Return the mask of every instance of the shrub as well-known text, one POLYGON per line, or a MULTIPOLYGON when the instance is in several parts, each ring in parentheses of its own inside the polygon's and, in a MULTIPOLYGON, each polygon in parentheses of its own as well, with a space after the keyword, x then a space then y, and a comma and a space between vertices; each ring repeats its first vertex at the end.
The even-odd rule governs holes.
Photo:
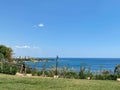
POLYGON ((10 69, 10 73, 9 74, 15 75, 17 71, 17 67, 15 66, 11 66, 10 69))
POLYGON ((55 75, 56 71, 56 70, 55 66, 50 66, 50 71, 49 69, 48 75, 49 77, 53 77, 55 75))
POLYGON ((50 77, 53 77, 55 75, 55 71, 51 71, 51 69, 48 73, 49 78, 50 77))
POLYGON ((82 79, 86 79, 86 74, 85 73, 86 69, 86 65, 83 63, 81 63, 80 66, 79 78, 82 79))
POLYGON ((32 70, 27 64, 26 66, 26 73, 29 74, 33 71, 32 70))
POLYGON ((36 76, 38 74, 34 71, 32 71, 32 76, 36 76))
POLYGON ((17 66, 13 64, 7 63, 1 63, 0 66, 0 73, 8 74, 15 75, 17 71, 17 66))
POLYGON ((72 71, 69 71, 65 73, 65 77, 68 78, 72 78, 77 79, 78 78, 78 74, 77 73, 72 71))
POLYGON ((95 80, 103 80, 103 77, 100 73, 99 75, 95 75, 95 80))
POLYGON ((42 72, 41 71, 37 71, 37 76, 41 76, 42 74, 42 72))
POLYGON ((49 72, 47 71, 44 72, 46 77, 47 76, 49 75, 49 72))
POLYGON ((120 74, 120 64, 119 64, 115 66, 114 71, 115 74, 120 74))
POLYGON ((108 74, 110 75, 103 75, 99 74, 97 75, 93 75, 92 79, 97 80, 116 80, 118 76, 116 75, 108 74))
POLYGON ((35 69, 34 68, 31 72, 32 76, 37 76, 37 70, 35 69))

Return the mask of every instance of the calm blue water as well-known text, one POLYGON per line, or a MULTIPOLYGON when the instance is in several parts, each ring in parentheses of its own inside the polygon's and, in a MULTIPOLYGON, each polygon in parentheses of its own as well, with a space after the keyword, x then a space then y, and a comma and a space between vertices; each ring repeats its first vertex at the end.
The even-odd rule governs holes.
MULTIPOLYGON (((116 64, 120 64, 120 58, 59 58, 59 60, 58 67, 61 68, 64 66, 66 66, 70 69, 72 69, 76 71, 79 71, 80 65, 84 63, 86 66, 87 67, 91 67, 92 72, 93 71, 100 70, 100 66, 102 70, 112 70, 113 71, 116 64)), ((51 66, 55 66, 55 59, 52 60, 54 61, 48 62, 46 64, 46 68, 49 68, 51 66)), ((38 62, 37 61, 36 66, 37 69, 40 69, 44 66, 42 65, 46 62, 38 62)), ((31 62, 26 62, 26 64, 28 64, 33 68, 35 64, 31 62)))

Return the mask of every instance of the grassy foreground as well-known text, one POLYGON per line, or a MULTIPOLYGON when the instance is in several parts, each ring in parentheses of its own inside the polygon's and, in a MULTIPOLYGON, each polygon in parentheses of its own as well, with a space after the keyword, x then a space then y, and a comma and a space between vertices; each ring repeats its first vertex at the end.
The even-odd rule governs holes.
POLYGON ((74 79, 58 79, 48 78, 32 77, 21 77, 8 75, 0 74, 0 90, 120 90, 120 82, 114 81, 109 81, 93 80, 82 80, 76 79, 78 80, 74 79))

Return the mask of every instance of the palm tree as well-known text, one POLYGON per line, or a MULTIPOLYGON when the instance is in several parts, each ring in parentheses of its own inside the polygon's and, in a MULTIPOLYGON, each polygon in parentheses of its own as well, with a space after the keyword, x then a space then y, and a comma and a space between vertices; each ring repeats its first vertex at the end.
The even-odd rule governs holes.
POLYGON ((2 56, 3 54, 4 59, 8 61, 9 62, 13 61, 12 60, 13 49, 12 51, 12 49, 4 45, 0 45, 0 52, 2 56))

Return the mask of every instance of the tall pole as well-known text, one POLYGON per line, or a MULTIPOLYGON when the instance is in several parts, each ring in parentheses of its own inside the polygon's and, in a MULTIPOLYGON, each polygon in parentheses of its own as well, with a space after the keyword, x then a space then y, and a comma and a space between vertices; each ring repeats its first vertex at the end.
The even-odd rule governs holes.
POLYGON ((59 57, 57 55, 56 60, 56 75, 58 75, 58 69, 57 71, 58 65, 58 61, 59 57))

